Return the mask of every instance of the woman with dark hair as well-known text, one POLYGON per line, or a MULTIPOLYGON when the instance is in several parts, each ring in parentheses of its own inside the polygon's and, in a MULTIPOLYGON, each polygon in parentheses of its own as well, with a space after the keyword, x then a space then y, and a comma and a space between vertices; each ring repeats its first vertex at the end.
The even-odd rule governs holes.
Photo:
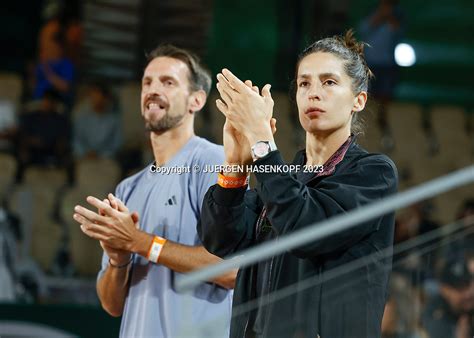
MULTIPOLYGON (((296 154, 293 164, 298 164, 307 170, 288 173, 275 172, 275 168, 285 165, 273 139, 271 123, 273 104, 269 85, 264 86, 260 94, 250 81, 242 82, 225 68, 218 76, 217 87, 221 97, 217 102, 217 108, 227 117, 224 129, 224 145, 227 165, 243 165, 256 174, 257 189, 247 190, 248 172, 225 172, 220 174, 218 183, 210 188, 204 200, 198 231, 205 246, 209 251, 221 257, 232 255, 242 250, 305 228, 313 224, 373 202, 397 191, 397 172, 393 163, 386 155, 369 153, 356 144, 357 115, 366 107, 368 82, 371 74, 364 60, 362 43, 356 41, 350 30, 345 36, 322 39, 309 46, 299 57, 295 73, 296 97, 299 120, 306 133, 306 148, 296 154)), ((328 338, 351 337, 380 337, 391 259, 383 256, 381 251, 393 245, 394 214, 390 213, 333 235, 297 248, 239 271, 234 294, 234 308, 251 301, 259 304, 250 311, 234 313, 231 328, 231 337, 316 337, 328 338), (343 265, 347 272, 327 279, 326 272, 343 265), (288 291, 291 296, 276 298, 274 293, 283 290, 288 291), (303 288, 301 282, 312 281, 310 287, 303 288), (350 269, 351 263, 358 260, 357 269, 350 269)))

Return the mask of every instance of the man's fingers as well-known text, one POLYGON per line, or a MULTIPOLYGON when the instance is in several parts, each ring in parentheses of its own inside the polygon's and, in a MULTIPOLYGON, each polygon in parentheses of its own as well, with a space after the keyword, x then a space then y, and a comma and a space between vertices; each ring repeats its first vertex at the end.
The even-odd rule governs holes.
POLYGON ((89 237, 97 240, 106 242, 108 238, 106 235, 91 231, 84 226, 82 224, 80 227, 81 231, 89 237))
MULTIPOLYGON (((107 204, 96 198, 92 196, 88 196, 86 199, 88 203, 97 208, 102 209, 106 216, 114 217, 118 217, 120 215, 119 211, 115 210, 112 206, 107 204)), ((87 217, 89 216, 85 215, 83 215, 87 217)))
MULTIPOLYGON (((105 212, 100 208, 98 209, 98 213, 102 216, 106 216, 105 212)), ((108 199, 104 199, 103 202, 110 205, 110 203, 108 199)))
POLYGON ((86 218, 79 214, 75 213, 73 215, 73 219, 82 225, 84 223, 89 221, 86 218))
POLYGON ((81 229, 86 230, 90 233, 95 233, 103 235, 107 235, 109 230, 107 226, 105 225, 100 225, 92 223, 91 221, 85 218, 79 214, 75 213, 74 215, 73 213, 73 219, 79 223, 80 223, 81 229))
POLYGON ((80 214, 76 213, 73 214, 73 219, 82 225, 86 225, 86 227, 89 227, 89 224, 94 224, 91 220, 87 218, 80 214))
MULTIPOLYGON (((79 205, 75 206, 74 211, 78 214, 86 218, 92 222, 95 222, 103 224, 107 224, 107 217, 99 215, 99 214, 90 210, 79 205)), ((107 215, 107 210, 104 209, 104 211, 107 215)), ((106 204, 104 203, 100 201, 101 202, 99 203, 103 203, 104 206, 106 204)), ((109 205, 107 209, 111 209, 109 205)), ((95 207, 99 208, 101 207, 97 206, 95 207)))
POLYGON ((137 228, 139 227, 139 216, 138 211, 137 213, 136 211, 132 213, 131 216, 132 219, 137 228))
POLYGON ((116 210, 120 209, 119 208, 115 198, 114 197, 110 192, 108 195, 108 199, 107 199, 109 202, 110 206, 116 210))
POLYGON ((117 206, 119 211, 129 212, 129 210, 125 204, 120 199, 116 197, 111 193, 109 193, 108 196, 109 199, 113 199, 117 206))

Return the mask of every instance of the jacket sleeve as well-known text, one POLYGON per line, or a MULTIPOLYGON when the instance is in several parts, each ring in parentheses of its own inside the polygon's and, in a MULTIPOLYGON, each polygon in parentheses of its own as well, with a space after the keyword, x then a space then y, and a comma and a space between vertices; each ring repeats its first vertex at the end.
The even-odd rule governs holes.
MULTIPOLYGON (((397 174, 395 166, 391 160, 383 155, 368 155, 356 161, 336 174, 324 178, 314 187, 309 187, 300 182, 293 176, 288 174, 266 173, 255 173, 258 183, 257 192, 268 211, 268 219, 280 236, 301 229, 339 214, 345 213, 356 208, 383 198, 397 190, 397 174)), ((371 233, 379 230, 383 216, 374 220, 361 224, 321 240, 309 243, 292 251, 296 256, 303 258, 336 252, 347 249, 371 233)), ((283 165, 284 163, 279 152, 275 151, 254 163, 260 165, 283 165)))
POLYGON ((252 245, 252 242, 254 225, 261 209, 257 205, 257 195, 255 191, 247 191, 246 188, 233 188, 225 189, 216 184, 210 187, 205 196, 203 202, 200 219, 197 225, 197 232, 205 248, 210 252, 220 257, 225 257, 252 245))

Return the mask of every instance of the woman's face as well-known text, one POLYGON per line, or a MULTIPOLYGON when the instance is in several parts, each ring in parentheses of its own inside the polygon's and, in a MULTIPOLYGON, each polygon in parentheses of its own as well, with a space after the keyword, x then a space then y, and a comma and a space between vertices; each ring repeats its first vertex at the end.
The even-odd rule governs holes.
POLYGON ((316 134, 329 134, 338 130, 345 129, 350 133, 351 120, 353 111, 359 111, 364 108, 367 95, 363 92, 355 96, 352 90, 352 80, 346 73, 344 69, 344 61, 331 53, 317 52, 305 56, 300 62, 297 72, 296 84, 297 88, 296 99, 298 108, 300 123, 307 133, 316 134))

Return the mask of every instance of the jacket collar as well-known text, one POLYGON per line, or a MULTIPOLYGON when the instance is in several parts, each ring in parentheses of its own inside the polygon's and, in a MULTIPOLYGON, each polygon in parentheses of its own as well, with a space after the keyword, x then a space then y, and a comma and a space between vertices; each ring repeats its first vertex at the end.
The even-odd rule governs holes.
MULTIPOLYGON (((325 163, 323 166, 323 171, 316 173, 313 178, 332 175, 335 171, 336 167, 344 158, 346 154, 349 149, 354 147, 357 135, 351 134, 348 138, 325 163)), ((306 162, 306 148, 297 153, 292 163, 304 165, 306 162)))

